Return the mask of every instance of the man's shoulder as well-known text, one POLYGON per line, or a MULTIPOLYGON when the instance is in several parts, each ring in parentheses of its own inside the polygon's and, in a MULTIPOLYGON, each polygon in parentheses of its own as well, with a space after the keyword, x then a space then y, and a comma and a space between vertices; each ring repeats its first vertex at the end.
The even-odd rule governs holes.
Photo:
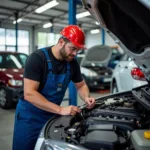
POLYGON ((74 58, 70 63, 70 67, 76 69, 74 68, 79 67, 79 64, 76 58, 74 58))
POLYGON ((43 57, 44 55, 43 51, 40 49, 35 50, 32 54, 33 55, 38 55, 43 57))
MULTIPOLYGON (((34 51, 31 55, 35 55, 39 57, 45 58, 45 55, 43 51, 41 50, 43 49, 38 49, 34 51)), ((46 48, 42 48, 47 50, 51 48, 49 47, 44 47, 46 48)))

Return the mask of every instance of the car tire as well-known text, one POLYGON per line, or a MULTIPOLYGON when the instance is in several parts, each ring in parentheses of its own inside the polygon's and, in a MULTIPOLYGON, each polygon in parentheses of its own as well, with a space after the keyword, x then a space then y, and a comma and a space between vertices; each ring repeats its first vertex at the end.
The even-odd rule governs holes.
POLYGON ((9 95, 5 86, 0 86, 0 107, 4 109, 7 109, 11 107, 12 105, 9 95))
POLYGON ((114 94, 118 92, 118 88, 116 82, 114 82, 112 88, 112 93, 114 94))

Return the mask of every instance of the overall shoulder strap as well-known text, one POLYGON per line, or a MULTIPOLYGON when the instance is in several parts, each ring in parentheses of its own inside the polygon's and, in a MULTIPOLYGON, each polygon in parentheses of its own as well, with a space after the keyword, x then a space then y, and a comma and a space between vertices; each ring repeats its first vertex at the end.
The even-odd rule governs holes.
POLYGON ((71 72, 70 65, 71 64, 67 62, 67 70, 66 71, 68 72, 66 72, 70 77, 71 72))
POLYGON ((48 70, 52 70, 52 65, 51 60, 49 56, 48 51, 47 52, 46 48, 42 48, 41 50, 43 51, 47 61, 48 65, 48 70))

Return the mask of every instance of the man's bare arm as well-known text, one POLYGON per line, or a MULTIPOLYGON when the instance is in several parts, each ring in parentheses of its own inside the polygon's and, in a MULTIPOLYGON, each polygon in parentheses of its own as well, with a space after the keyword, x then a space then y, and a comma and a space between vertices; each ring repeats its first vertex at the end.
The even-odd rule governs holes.
POLYGON ((31 80, 26 78, 24 78, 24 99, 31 103, 37 107, 43 110, 57 114, 66 115, 74 115, 78 112, 80 112, 80 110, 76 106, 60 107, 60 106, 53 103, 49 101, 42 95, 38 92, 39 85, 40 83, 36 81, 31 80))

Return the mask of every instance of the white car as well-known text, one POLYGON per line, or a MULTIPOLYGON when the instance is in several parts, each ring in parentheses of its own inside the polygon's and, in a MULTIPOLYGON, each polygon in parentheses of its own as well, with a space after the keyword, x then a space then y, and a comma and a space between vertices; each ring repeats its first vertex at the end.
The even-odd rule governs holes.
POLYGON ((143 73, 142 72, 137 66, 134 62, 134 61, 130 60, 132 59, 126 55, 124 55, 122 59, 116 66, 113 73, 112 78, 111 85, 110 87, 111 93, 114 93, 126 91, 130 90, 136 87, 137 87, 147 84, 147 82, 143 73))

